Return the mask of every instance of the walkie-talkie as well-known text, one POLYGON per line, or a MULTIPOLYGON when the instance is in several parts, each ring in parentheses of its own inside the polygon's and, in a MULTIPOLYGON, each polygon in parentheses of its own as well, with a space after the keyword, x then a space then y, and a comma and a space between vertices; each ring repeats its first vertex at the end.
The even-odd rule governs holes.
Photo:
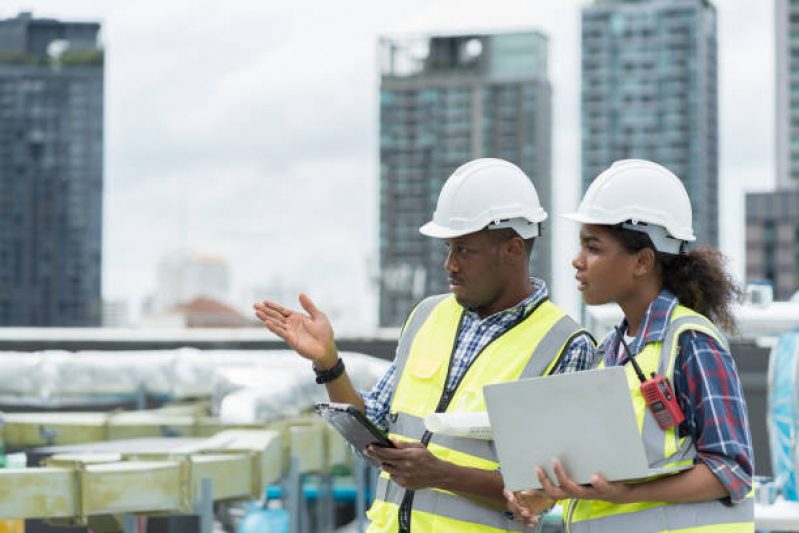
POLYGON ((651 373, 651 378, 647 379, 632 355, 623 335, 618 326, 615 327, 616 331, 627 355, 641 383, 640 390, 645 401, 661 429, 665 430, 681 423, 685 417, 667 380, 662 376, 654 372, 651 373))

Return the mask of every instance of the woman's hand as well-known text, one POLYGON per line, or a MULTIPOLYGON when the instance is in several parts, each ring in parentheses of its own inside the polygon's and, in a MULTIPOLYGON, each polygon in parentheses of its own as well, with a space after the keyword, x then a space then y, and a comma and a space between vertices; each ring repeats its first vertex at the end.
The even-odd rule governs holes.
POLYGON ((596 474, 591 478, 589 486, 578 484, 566 475, 559 460, 553 460, 553 466, 559 486, 555 486, 549 479, 541 467, 535 468, 544 493, 550 498, 556 500, 567 499, 602 500, 617 504, 630 502, 629 498, 632 490, 631 486, 623 482, 609 482, 600 474, 596 474))

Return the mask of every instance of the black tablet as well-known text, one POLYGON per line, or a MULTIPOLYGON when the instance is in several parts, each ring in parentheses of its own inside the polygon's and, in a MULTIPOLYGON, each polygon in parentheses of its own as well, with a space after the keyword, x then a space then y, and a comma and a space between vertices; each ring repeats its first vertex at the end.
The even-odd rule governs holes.
MULTIPOLYGON (((317 412, 343 436, 345 440, 353 446, 358 452, 362 452, 368 445, 373 444, 385 447, 394 447, 393 443, 389 440, 385 433, 379 428, 354 406, 349 404, 330 402, 318 402, 315 407, 317 412)), ((370 458, 364 457, 371 465, 379 466, 379 461, 370 458)))

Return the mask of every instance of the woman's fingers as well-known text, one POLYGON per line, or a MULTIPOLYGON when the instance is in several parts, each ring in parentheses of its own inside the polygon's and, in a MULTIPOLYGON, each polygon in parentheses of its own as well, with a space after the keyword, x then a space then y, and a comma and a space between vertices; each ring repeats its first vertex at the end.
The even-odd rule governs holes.
POLYGON ((545 493, 551 498, 556 500, 561 499, 568 497, 563 491, 553 485, 544 471, 541 467, 537 467, 536 470, 539 480, 545 493))
POLYGON ((560 462, 555 458, 553 461, 553 469, 561 489, 569 495, 573 497, 583 497, 585 492, 583 488, 566 475, 560 462))

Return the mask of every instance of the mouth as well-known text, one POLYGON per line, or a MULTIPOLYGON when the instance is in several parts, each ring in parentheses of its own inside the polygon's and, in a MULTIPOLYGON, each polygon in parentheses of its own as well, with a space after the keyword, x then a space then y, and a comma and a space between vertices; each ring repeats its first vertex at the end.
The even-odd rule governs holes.
POLYGON ((578 282, 577 290, 579 291, 583 291, 586 289, 587 285, 587 281, 584 280, 579 277, 575 277, 575 278, 578 282))
POLYGON ((462 280, 455 279, 453 278, 449 278, 449 288, 450 292, 452 292, 456 290, 462 289, 464 285, 462 281, 462 280))

